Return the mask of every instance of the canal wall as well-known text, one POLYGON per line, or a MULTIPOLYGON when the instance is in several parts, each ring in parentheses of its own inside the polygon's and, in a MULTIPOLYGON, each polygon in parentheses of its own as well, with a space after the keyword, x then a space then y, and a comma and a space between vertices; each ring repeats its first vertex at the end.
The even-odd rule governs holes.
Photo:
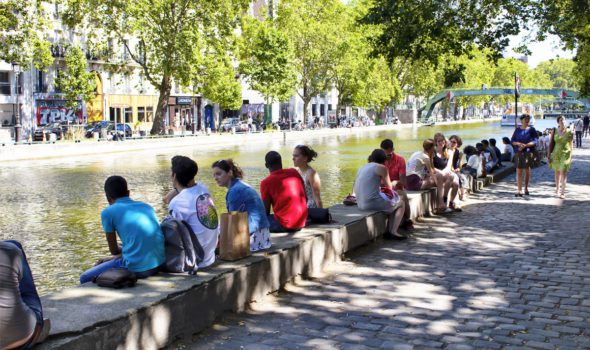
MULTIPOLYGON (((354 135, 374 131, 410 129, 417 126, 410 124, 397 124, 350 128, 329 128, 298 131, 278 131, 274 132, 234 134, 227 133, 219 134, 215 133, 165 137, 143 138, 134 138, 123 141, 106 141, 84 140, 78 143, 70 141, 64 141, 40 143, 27 143, 15 145, 11 142, 0 142, 0 161, 16 161, 71 157, 126 152, 137 152, 159 150, 172 148, 192 146, 204 149, 229 145, 267 143, 271 141, 279 141, 300 140, 304 137, 314 137, 344 135, 354 135)), ((444 125, 474 123, 482 123, 482 120, 470 120, 466 121, 451 121, 438 123, 438 125, 444 125)), ((489 119, 484 122, 494 121, 493 119, 489 119)))
MULTIPOLYGON (((176 340, 188 337, 208 327, 225 312, 237 312, 245 309, 248 304, 278 290, 288 282, 299 276, 305 277, 319 275, 326 266, 341 259, 348 252, 378 239, 385 230, 385 215, 379 212, 361 211, 356 206, 350 207, 336 205, 330 208, 334 222, 326 225, 314 225, 294 234, 273 234, 271 248, 235 262, 217 261, 213 266, 199 271, 195 277, 182 274, 163 274, 139 281, 136 287, 122 290, 99 288, 91 284, 67 289, 44 296, 42 300, 45 316, 52 320, 52 328, 48 340, 35 349, 158 349, 176 340)), ((408 192, 413 219, 430 215, 434 209, 436 194, 435 190, 408 192)), ((476 191, 498 181, 514 171, 511 164, 482 179, 473 180, 476 191)))

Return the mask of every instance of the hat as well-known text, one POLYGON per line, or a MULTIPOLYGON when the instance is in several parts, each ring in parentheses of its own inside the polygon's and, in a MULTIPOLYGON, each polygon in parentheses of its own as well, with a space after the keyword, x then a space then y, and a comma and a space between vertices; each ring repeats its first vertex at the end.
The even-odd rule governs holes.
POLYGON ((522 114, 520 117, 521 120, 525 118, 529 118, 530 120, 530 115, 526 114, 522 114))

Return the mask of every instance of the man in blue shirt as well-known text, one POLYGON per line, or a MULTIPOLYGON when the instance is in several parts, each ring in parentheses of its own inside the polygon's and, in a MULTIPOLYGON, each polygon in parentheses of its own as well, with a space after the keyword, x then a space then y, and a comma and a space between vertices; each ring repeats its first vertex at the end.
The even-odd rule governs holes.
POLYGON ((102 211, 101 216, 102 225, 105 232, 108 245, 112 256, 100 260, 91 268, 82 274, 80 278, 80 283, 90 282, 103 272, 112 268, 125 268, 136 274, 139 279, 151 276, 158 272, 160 265, 165 263, 164 237, 154 210, 150 205, 130 199, 126 180, 120 176, 111 176, 106 180, 104 188, 109 206, 102 211), (116 234, 118 235, 123 246, 118 246, 116 234))

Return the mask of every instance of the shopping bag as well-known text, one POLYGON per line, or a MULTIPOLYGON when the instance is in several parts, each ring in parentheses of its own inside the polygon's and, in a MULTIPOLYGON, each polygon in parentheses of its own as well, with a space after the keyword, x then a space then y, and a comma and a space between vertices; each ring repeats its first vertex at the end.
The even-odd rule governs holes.
POLYGON ((222 213, 220 217, 220 255, 220 259, 232 261, 246 257, 250 255, 250 238, 248 222, 248 213, 234 211, 227 213, 222 213))

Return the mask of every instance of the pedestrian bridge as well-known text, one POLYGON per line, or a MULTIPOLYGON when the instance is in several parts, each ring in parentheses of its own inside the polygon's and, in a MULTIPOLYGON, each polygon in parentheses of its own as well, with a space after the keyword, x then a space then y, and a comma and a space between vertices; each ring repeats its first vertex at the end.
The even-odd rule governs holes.
MULTIPOLYGON (((507 88, 491 87, 493 88, 475 89, 449 89, 443 90, 430 99, 423 108, 419 109, 420 117, 420 121, 429 121, 435 106, 444 99, 451 99, 455 97, 463 97, 488 95, 492 96, 503 95, 514 95, 514 88, 507 88)), ((588 108, 590 108, 590 100, 580 97, 578 91, 570 89, 554 88, 521 88, 520 95, 546 95, 557 96, 563 99, 575 99, 579 100, 588 108)))

